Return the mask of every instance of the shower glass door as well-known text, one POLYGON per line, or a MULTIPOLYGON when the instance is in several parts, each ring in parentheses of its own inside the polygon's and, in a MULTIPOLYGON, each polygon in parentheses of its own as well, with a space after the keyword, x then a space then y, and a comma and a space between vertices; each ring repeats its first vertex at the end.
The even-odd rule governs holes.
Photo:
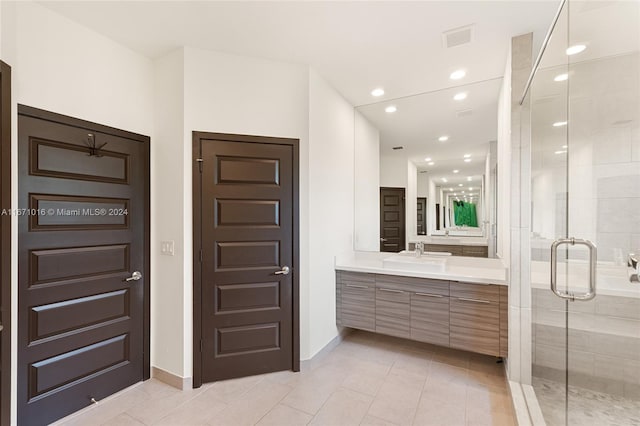
POLYGON ((640 283, 630 281, 631 270, 627 265, 629 256, 640 251, 640 1, 573 1, 569 0, 562 8, 526 99, 531 130, 531 250, 532 330, 532 384, 547 425, 640 425, 640 283), (551 289, 552 266, 555 266, 556 292, 551 289), (551 255, 555 241, 556 255, 551 255), (590 251, 589 242, 597 248, 590 251), (589 294, 595 285, 595 296, 589 294))

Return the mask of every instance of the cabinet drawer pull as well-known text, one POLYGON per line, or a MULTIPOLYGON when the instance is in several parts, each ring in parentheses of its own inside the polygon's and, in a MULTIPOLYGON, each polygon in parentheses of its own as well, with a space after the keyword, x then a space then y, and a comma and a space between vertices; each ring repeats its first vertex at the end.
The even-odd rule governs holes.
POLYGON ((459 301, 464 301, 478 303, 489 304, 492 302, 485 300, 476 299, 468 298, 458 298, 459 301))
POLYGON ((393 293, 404 294, 404 291, 389 289, 383 288, 379 288, 380 291, 383 291, 393 293))
POLYGON ((437 298, 442 298, 445 296, 441 295, 425 293, 421 293, 417 292, 415 294, 419 296, 423 296, 437 298))
POLYGON ((370 287, 357 285, 348 284, 345 286, 352 288, 364 289, 368 289, 370 287))

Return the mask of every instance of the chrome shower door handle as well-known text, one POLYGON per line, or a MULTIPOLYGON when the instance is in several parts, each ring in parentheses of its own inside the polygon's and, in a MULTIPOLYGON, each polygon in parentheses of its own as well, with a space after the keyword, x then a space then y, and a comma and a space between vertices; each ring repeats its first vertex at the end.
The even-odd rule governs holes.
POLYGON ((554 241, 551 246, 551 271, 550 284, 552 292, 561 298, 574 301, 576 300, 587 301, 593 299, 596 295, 596 277, 597 255, 597 249, 594 243, 588 240, 572 238, 562 238, 554 241), (562 292, 557 289, 557 250, 559 246, 565 244, 572 245, 584 245, 588 247, 589 251, 589 290, 585 293, 579 294, 562 292))

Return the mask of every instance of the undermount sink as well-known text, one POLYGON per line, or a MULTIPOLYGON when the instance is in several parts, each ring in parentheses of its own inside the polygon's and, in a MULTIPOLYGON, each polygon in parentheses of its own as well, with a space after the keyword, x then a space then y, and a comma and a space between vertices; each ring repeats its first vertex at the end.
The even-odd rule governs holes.
POLYGON ((446 265, 446 256, 432 256, 424 255, 420 257, 416 257, 412 254, 410 257, 407 253, 393 255, 387 258, 383 259, 383 268, 398 269, 420 272, 444 272, 446 265))

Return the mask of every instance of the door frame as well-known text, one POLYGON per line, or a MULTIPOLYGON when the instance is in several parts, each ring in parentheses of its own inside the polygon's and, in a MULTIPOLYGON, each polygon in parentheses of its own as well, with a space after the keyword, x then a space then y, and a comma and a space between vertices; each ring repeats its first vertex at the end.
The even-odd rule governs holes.
POLYGON ((192 144, 192 180, 193 244, 193 385, 195 389, 202 385, 202 354, 201 350, 202 332, 202 272, 201 268, 202 230, 202 189, 200 167, 201 169, 201 139, 214 139, 218 141, 284 145, 292 146, 293 150, 293 226, 292 299, 292 361, 293 371, 300 371, 299 285, 299 143, 299 139, 205 132, 193 131, 192 144))
MULTIPOLYGON (((0 425, 10 425, 11 393, 11 303, 12 287, 11 272, 11 215, 2 215, 0 221, 0 276, 2 301, 1 312, 1 320, 3 327, 1 335, 2 359, 0 386, 3 397, 1 403, 2 415, 0 419, 0 425)), ((11 67, 4 62, 0 61, 0 177, 0 209, 8 211, 11 207, 11 138, 12 134, 11 127, 12 116, 11 111, 12 107, 11 100, 11 67)))
POLYGON ((28 106, 18 104, 18 115, 26 116, 56 123, 75 127, 90 131, 97 132, 126 139, 143 144, 143 151, 144 181, 143 185, 145 214, 144 219, 144 240, 143 244, 144 254, 143 277, 145 277, 143 289, 144 296, 143 303, 143 381, 150 378, 150 292, 151 288, 150 257, 150 206, 150 137, 100 124, 28 106))

